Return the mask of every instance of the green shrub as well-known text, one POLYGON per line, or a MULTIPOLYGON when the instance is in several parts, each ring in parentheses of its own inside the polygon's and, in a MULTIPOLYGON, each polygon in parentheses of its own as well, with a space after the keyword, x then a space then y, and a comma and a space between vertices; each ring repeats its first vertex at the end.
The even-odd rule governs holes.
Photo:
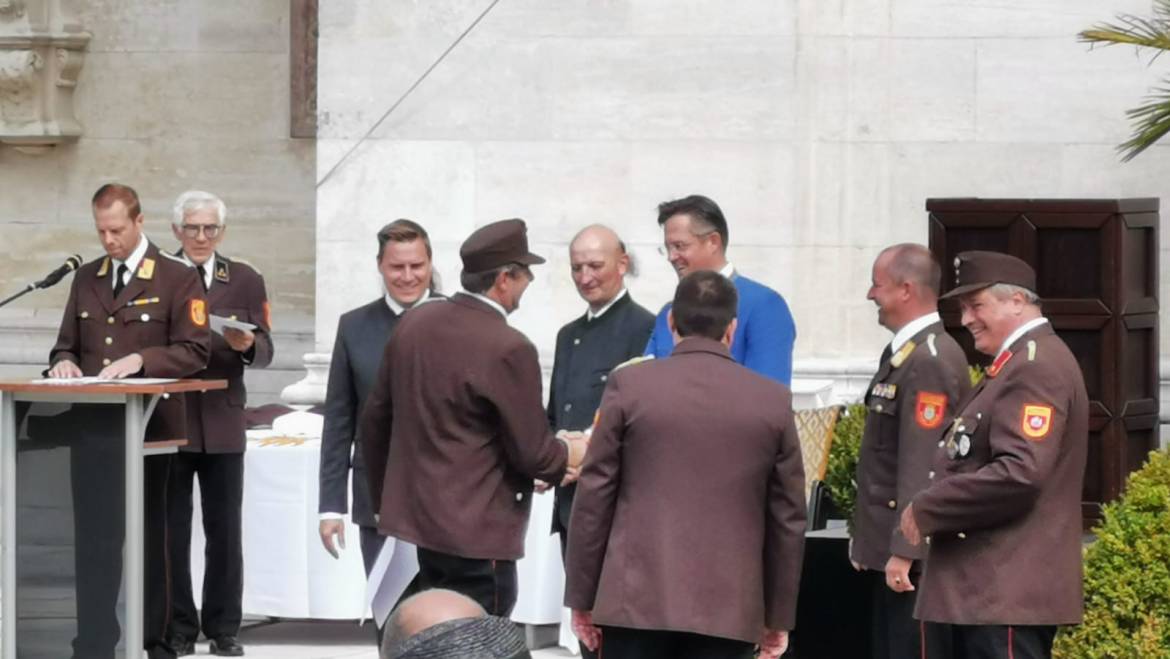
POLYGON ((856 403, 846 407, 836 424, 825 475, 824 483, 835 506, 847 522, 852 532, 852 520, 857 488, 855 477, 867 410, 864 404, 856 403))
POLYGON ((1062 630, 1056 641, 1054 656, 1064 659, 1147 659, 1170 656, 1170 452, 1156 451, 1151 453, 1148 463, 1129 477, 1123 497, 1105 506, 1103 522, 1095 529, 1096 541, 1085 551, 1085 615, 1084 624, 1062 630))

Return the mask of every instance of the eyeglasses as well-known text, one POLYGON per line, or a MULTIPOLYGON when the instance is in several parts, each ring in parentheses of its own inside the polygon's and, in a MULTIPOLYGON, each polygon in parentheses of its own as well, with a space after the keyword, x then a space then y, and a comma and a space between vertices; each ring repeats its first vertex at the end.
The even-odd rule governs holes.
POLYGON ((709 231, 699 234, 693 234, 696 239, 696 242, 691 242, 677 241, 660 246, 656 249, 661 256, 669 256, 673 253, 683 253, 688 251, 705 238, 716 231, 709 231))
POLYGON ((187 238, 195 239, 202 233, 207 239, 214 239, 218 236, 222 229, 222 225, 202 225, 184 224, 180 226, 183 233, 187 238))

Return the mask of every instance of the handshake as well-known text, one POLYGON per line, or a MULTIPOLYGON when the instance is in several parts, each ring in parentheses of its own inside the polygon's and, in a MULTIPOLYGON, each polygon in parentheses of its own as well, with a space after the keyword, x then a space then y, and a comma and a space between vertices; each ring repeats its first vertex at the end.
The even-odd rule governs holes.
MULTIPOLYGON (((561 429, 554 436, 565 443, 568 450, 566 471, 560 485, 564 486, 573 483, 579 478, 581 469, 589 444, 590 437, 589 430, 581 431, 570 431, 561 429)), ((535 491, 539 493, 549 490, 552 485, 543 481, 537 480, 534 487, 535 491)))

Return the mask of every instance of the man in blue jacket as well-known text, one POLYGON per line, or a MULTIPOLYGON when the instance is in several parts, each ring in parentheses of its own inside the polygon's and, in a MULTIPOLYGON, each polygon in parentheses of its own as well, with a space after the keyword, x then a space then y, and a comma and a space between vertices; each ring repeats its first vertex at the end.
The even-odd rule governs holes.
MULTIPOLYGON (((668 259, 680 279, 692 272, 706 270, 719 272, 733 281, 739 296, 737 315, 738 323, 731 349, 731 356, 737 361, 750 369, 787 385, 791 385, 793 346, 796 334, 794 321, 784 298, 771 288, 741 275, 727 259, 728 229, 726 220, 720 208, 713 200, 701 195, 693 195, 680 199, 659 204, 658 223, 664 230, 664 245, 660 250, 668 259)), ((645 354, 661 358, 669 356, 674 348, 673 336, 667 324, 668 304, 658 313, 654 330, 649 340, 645 354)))

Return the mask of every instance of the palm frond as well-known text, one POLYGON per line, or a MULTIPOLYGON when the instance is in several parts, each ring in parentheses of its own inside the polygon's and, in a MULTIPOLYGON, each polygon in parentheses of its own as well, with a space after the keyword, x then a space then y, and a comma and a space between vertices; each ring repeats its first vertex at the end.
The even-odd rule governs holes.
MULTIPOLYGON (((1121 15, 1117 17, 1117 23, 1103 23, 1078 33, 1078 40, 1083 43, 1111 45, 1131 45, 1163 51, 1170 50, 1170 14, 1165 18, 1153 18, 1149 19, 1130 15, 1121 15)), ((1167 1, 1166 11, 1170 13, 1170 1, 1167 1)))
POLYGON ((1118 147, 1124 161, 1129 161, 1155 143, 1170 132, 1170 80, 1166 80, 1161 88, 1154 89, 1155 93, 1148 96, 1146 104, 1130 110, 1126 114, 1134 124, 1134 134, 1130 139, 1118 147))

